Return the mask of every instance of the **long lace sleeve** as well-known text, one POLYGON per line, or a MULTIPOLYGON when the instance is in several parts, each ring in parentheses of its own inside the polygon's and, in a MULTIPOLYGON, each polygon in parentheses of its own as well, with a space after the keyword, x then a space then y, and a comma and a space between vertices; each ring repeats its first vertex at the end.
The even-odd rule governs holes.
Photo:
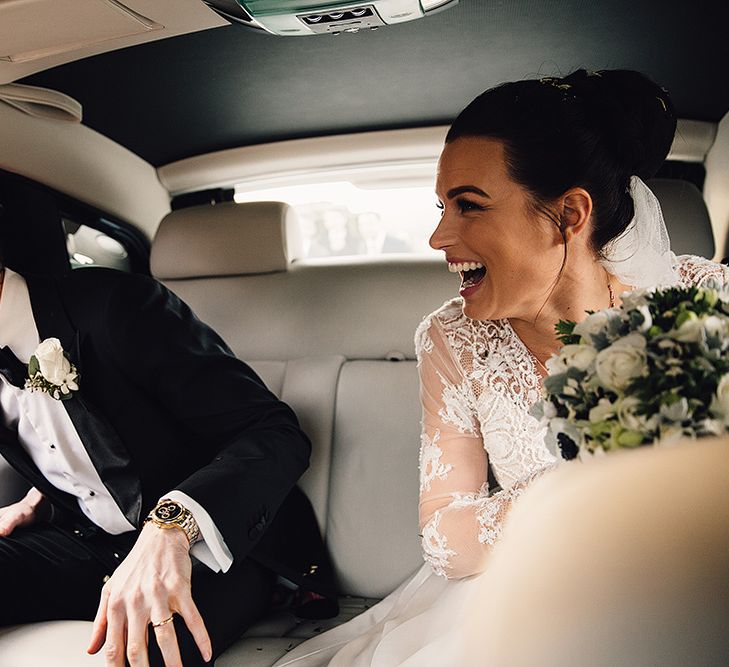
POLYGON ((698 256, 686 255, 678 257, 678 271, 681 282, 684 286, 695 285, 702 285, 708 281, 717 282, 721 285, 725 285, 729 284, 729 267, 698 256))
POLYGON ((420 494, 419 513, 424 558, 437 574, 450 578, 461 578, 483 571, 491 548, 501 535, 503 521, 512 503, 539 473, 534 474, 502 491, 490 496, 487 481, 487 455, 480 432, 471 388, 451 354, 448 343, 435 318, 424 320, 416 336, 423 413, 420 456, 420 494))

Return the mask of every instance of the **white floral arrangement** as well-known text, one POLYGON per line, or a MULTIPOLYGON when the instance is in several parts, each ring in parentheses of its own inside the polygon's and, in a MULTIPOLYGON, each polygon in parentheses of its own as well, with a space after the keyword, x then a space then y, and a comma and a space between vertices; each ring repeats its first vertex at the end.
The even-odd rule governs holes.
POLYGON ((672 288, 632 292, 622 295, 622 306, 590 313, 583 322, 561 321, 556 326, 558 337, 565 346, 547 362, 548 375, 544 381, 545 398, 534 407, 532 414, 548 423, 548 438, 556 443, 565 459, 582 458, 612 450, 673 441, 685 436, 694 438, 707 435, 719 435, 729 429, 729 290, 711 282, 704 287, 672 288))
POLYGON ((57 338, 48 338, 41 342, 29 360, 28 369, 28 378, 25 383, 25 388, 34 391, 39 391, 47 393, 56 400, 67 400, 71 398, 73 392, 78 390, 78 373, 76 368, 70 361, 57 338))

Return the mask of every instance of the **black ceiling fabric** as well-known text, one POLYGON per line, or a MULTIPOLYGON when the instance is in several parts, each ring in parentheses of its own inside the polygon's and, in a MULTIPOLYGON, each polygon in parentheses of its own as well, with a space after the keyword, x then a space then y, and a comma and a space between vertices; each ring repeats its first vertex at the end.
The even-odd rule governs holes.
POLYGON ((117 141, 156 166, 183 158, 220 149, 295 138, 447 123, 478 93, 503 81, 565 74, 575 69, 631 68, 644 72, 670 91, 680 118, 717 121, 729 110, 729 3, 626 0, 567 1, 545 0, 462 0, 455 8, 409 23, 353 34, 285 38, 255 32, 239 25, 218 28, 107 53, 30 76, 22 82, 49 87, 69 94, 83 103, 85 124, 117 141))

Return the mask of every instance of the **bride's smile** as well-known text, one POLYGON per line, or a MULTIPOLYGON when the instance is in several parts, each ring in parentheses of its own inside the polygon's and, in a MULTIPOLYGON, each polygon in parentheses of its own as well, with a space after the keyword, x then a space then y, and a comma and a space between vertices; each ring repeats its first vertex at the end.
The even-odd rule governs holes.
POLYGON ((465 298, 476 292, 486 276, 487 268, 481 262, 470 260, 465 260, 458 258, 447 256, 448 270, 452 273, 459 273, 461 277, 461 281, 460 294, 465 298))

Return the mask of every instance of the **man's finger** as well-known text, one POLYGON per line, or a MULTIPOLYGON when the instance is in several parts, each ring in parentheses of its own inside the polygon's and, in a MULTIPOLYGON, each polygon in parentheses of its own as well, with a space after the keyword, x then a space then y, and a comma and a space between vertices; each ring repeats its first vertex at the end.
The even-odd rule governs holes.
POLYGON ((155 636, 166 667, 183 667, 177 638, 173 621, 159 625, 153 625, 155 636))
POLYGON ((89 645, 87 649, 87 653, 94 654, 98 652, 104 643, 107 627, 107 620, 106 616, 109 593, 107 589, 103 587, 100 601, 94 621, 89 645))
POLYGON ((106 637, 104 651, 107 667, 125 667, 125 654, 126 626, 127 620, 126 613, 126 606, 123 600, 119 598, 110 598, 107 603, 107 609, 106 618, 107 622, 106 637))
POLYGON ((146 614, 141 614, 136 610, 129 615, 126 642, 126 654, 130 667, 149 667, 148 642, 148 618, 146 614))
POLYGON ((206 662, 210 661, 212 657, 212 646, 210 638, 203 619, 191 596, 180 601, 180 609, 179 613, 182 617, 196 642, 201 654, 206 662))

